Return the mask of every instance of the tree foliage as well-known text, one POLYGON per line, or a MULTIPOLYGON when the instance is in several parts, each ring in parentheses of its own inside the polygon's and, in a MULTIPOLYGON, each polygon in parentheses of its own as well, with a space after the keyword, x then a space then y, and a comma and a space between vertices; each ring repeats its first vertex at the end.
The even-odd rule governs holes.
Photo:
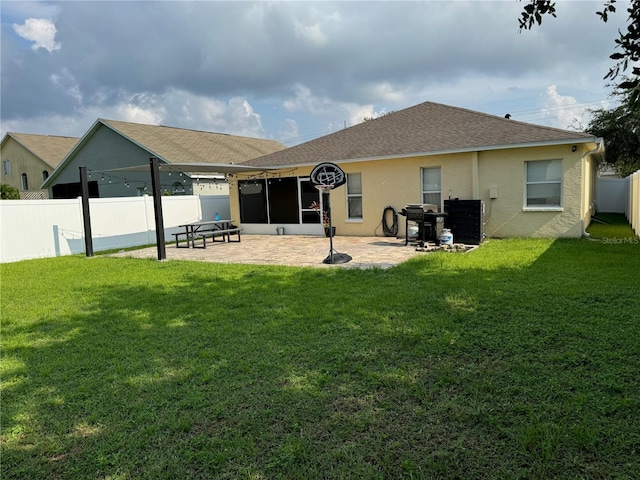
MULTIPOLYGON (((621 80, 615 85, 618 91, 629 95, 628 100, 629 107, 636 110, 640 109, 640 67, 638 63, 640 59, 640 0, 631 0, 627 9, 628 19, 627 32, 618 31, 619 35, 615 40, 615 51, 609 57, 616 62, 604 78, 612 81, 621 76, 621 80)), ((520 30, 531 30, 536 24, 540 25, 545 15, 556 17, 556 5, 550 0, 530 0, 522 12, 519 21, 520 30)), ((606 0, 601 11, 595 11, 602 21, 607 22, 610 13, 616 13, 616 0, 606 0)))
POLYGON ((592 112, 593 116, 587 128, 587 132, 605 139, 606 151, 606 163, 615 169, 620 176, 624 177, 640 169, 640 109, 630 109, 628 97, 624 99, 621 105, 611 110, 599 109, 592 112))
POLYGON ((378 118, 394 113, 397 110, 391 110, 393 111, 384 112, 377 115, 371 116, 367 116, 363 117, 362 122, 362 123, 377 119, 378 118))
POLYGON ((17 189, 7 184, 0 184, 0 198, 3 200, 16 199, 20 199, 20 195, 17 189))

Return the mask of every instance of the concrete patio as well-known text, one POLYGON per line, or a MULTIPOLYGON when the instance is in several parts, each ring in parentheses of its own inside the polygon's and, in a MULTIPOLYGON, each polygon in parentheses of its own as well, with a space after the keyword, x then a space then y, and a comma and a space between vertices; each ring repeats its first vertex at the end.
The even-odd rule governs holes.
MULTIPOLYGON (((392 237, 358 237, 336 236, 333 240, 334 252, 345 253, 352 257, 351 262, 340 264, 326 264, 322 262, 329 254, 330 249, 329 238, 321 236, 295 235, 242 235, 241 242, 207 242, 206 248, 176 248, 175 242, 166 243, 166 260, 186 260, 222 263, 303 266, 325 268, 380 268, 385 269, 399 264, 413 257, 424 253, 416 251, 416 246, 405 245, 405 239, 392 237)), ((111 256, 143 258, 157 258, 156 246, 142 249, 116 253, 111 256)))

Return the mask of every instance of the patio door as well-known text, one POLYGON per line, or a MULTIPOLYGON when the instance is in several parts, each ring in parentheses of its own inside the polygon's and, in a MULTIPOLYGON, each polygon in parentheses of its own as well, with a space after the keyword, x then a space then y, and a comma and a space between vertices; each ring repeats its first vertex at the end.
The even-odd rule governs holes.
POLYGON ((297 192, 298 185, 295 177, 287 177, 285 178, 276 178, 268 180, 268 198, 269 220, 269 224, 294 224, 298 223, 298 201, 299 201, 297 192))
POLYGON ((320 204, 322 209, 322 200, 319 192, 311 182, 308 177, 299 178, 300 208, 300 223, 305 224, 320 224, 320 216, 318 212, 311 207, 312 203, 316 202, 320 204))

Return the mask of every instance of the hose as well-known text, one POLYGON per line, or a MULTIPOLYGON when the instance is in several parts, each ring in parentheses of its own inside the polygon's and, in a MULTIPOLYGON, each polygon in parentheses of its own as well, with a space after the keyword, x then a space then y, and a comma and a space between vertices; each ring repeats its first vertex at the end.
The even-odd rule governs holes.
POLYGON ((398 232, 398 216, 395 209, 391 206, 386 206, 383 212, 382 223, 384 236, 389 237, 393 237, 397 236, 398 232), (392 213, 392 218, 393 222, 390 227, 387 223, 387 216, 388 211, 392 213))

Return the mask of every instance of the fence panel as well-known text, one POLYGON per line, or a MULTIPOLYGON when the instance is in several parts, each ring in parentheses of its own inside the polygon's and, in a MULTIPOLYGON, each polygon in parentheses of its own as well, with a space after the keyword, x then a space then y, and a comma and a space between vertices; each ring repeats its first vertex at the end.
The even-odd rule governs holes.
POLYGON ((627 189, 627 204, 625 208, 625 215, 636 235, 640 235, 640 170, 639 170, 625 178, 627 189))
POLYGON ((0 261, 5 262, 17 261, 28 258, 41 258, 67 255, 84 251, 84 241, 81 203, 76 199, 70 200, 10 200, 0 201, 0 261))
MULTIPOLYGON (((41 201, 25 200, 0 201, 0 263, 83 253, 85 252, 81 198, 66 200, 45 200, 41 201)), ((155 222, 153 198, 148 196, 90 199, 91 226, 94 251, 118 249, 155 243, 155 222)), ((228 197, 201 198, 197 196, 162 196, 162 201, 165 238, 168 242, 174 238, 170 235, 178 230, 177 225, 207 219, 213 219, 217 211, 228 218, 229 204, 228 197)))
POLYGON ((598 178, 597 183, 597 190, 596 194, 597 202, 597 211, 603 213, 624 213, 627 201, 626 188, 627 183, 626 179, 614 178, 598 178))

